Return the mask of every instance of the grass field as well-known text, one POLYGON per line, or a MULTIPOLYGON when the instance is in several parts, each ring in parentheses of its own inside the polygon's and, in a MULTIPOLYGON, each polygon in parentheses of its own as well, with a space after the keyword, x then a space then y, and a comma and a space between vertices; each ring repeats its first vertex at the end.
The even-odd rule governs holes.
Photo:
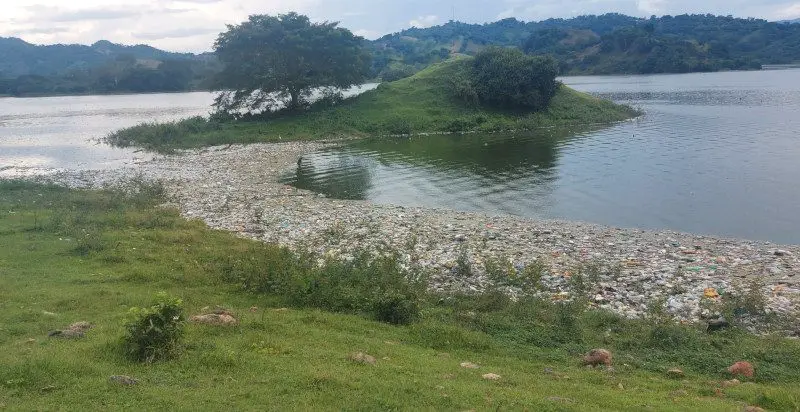
MULTIPOLYGON (((376 321, 370 312, 357 305, 337 305, 332 298, 349 296, 354 303, 368 297, 360 287, 322 289, 302 299, 279 290, 308 292, 310 286, 278 288, 272 283, 296 255, 277 247, 238 238, 228 233, 210 230, 201 222, 183 220, 175 210, 159 207, 161 192, 158 186, 139 184, 122 191, 80 191, 20 182, 0 182, 0 355, 0 410, 97 410, 120 409, 155 410, 606 410, 740 410, 747 404, 783 411, 800 409, 800 343, 777 337, 755 337, 735 328, 712 335, 693 327, 622 319, 610 314, 536 300, 511 301, 495 294, 479 296, 417 296, 421 309, 417 320, 401 327, 376 321), (131 362, 119 350, 126 315, 131 307, 149 305, 158 291, 182 298, 187 314, 199 313, 205 307, 222 306, 234 312, 241 322, 232 328, 187 324, 182 354, 175 359, 147 364, 131 362), (598 345, 614 351, 615 371, 584 369, 579 355, 598 345), (725 367, 736 360, 749 360, 756 365, 756 379, 725 389, 725 367), (66 340, 46 337, 49 331, 85 320, 96 325, 82 339, 66 340), (351 361, 349 355, 361 351, 377 358, 375 366, 351 361), (126 387, 109 381, 110 375, 129 375, 139 382, 126 387), (679 366, 687 373, 684 379, 669 379, 665 371, 679 366), (477 370, 460 367, 464 361, 481 365, 477 370), (502 376, 496 381, 482 379, 486 372, 502 376)), ((328 263, 314 272, 318 282, 338 277, 355 285, 366 277, 383 286, 395 272, 391 267, 346 267, 328 263)))
POLYGON ((382 84, 378 88, 346 101, 339 106, 313 108, 307 112, 278 114, 268 119, 245 121, 217 122, 198 117, 170 123, 140 125, 118 131, 108 136, 107 141, 118 146, 137 146, 156 151, 167 152, 175 149, 234 143, 270 142, 293 140, 335 139, 436 132, 459 132, 476 131, 485 132, 542 128, 546 127, 577 128, 587 125, 620 121, 636 116, 636 110, 593 97, 562 86, 546 111, 531 113, 514 113, 470 107, 452 97, 448 82, 468 59, 462 58, 435 64, 409 78, 382 84))

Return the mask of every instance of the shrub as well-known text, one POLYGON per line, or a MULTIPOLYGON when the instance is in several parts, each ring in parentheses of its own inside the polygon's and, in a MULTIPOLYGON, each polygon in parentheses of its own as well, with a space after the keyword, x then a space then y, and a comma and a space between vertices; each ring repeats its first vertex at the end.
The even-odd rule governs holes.
POLYGON ((400 294, 387 294, 376 301, 374 305, 375 318, 379 321, 397 325, 403 325, 413 323, 419 316, 420 310, 418 300, 411 296, 400 294))
POLYGON ((405 64, 395 64, 389 66, 382 71, 381 75, 381 79, 385 82, 391 82, 412 76, 417 72, 417 69, 413 66, 405 64))
POLYGON ((159 360, 172 358, 178 355, 181 347, 181 342, 185 320, 182 309, 182 303, 180 299, 170 297, 165 293, 160 293, 155 303, 148 308, 132 307, 129 312, 129 319, 125 326, 126 333, 122 340, 123 349, 126 357, 134 361, 150 363, 159 360))
POLYGON ((546 108, 559 87, 556 77, 558 73, 558 63, 550 56, 530 56, 515 48, 489 47, 476 54, 470 74, 470 82, 480 103, 490 106, 511 109, 524 109, 541 110, 546 108))

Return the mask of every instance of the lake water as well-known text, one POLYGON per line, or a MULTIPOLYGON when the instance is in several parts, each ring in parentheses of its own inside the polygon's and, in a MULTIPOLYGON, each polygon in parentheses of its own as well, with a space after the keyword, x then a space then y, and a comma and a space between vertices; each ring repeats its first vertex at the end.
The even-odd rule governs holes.
MULTIPOLYGON (((415 206, 429 206, 547 218, 559 218, 628 227, 674 230, 799 244, 800 236, 800 70, 645 76, 576 77, 562 79, 571 87, 642 108, 647 113, 637 120, 602 129, 546 130, 531 134, 443 136, 357 142, 347 147, 305 156, 297 170, 285 177, 287 182, 338 197, 415 206)), ((162 121, 207 114, 213 95, 206 93, 31 98, 0 98, 0 177, 46 173, 66 169, 112 169, 148 158, 147 154, 128 149, 115 149, 96 142, 113 130, 146 121, 162 121)))
POLYGON ((209 93, 183 93, 179 94, 152 94, 105 96, 75 96, 32 98, 0 98, 0 177, 4 177, 44 174, 67 169, 79 170, 116 168, 146 159, 150 156, 130 149, 119 149, 98 143, 98 140, 115 130, 147 121, 164 121, 208 114, 214 96, 209 93))
POLYGON ((571 87, 643 109, 646 114, 641 118, 599 130, 547 130, 525 134, 442 136, 366 141, 304 157, 296 172, 286 176, 286 182, 335 197, 414 206, 438 207, 545 218, 561 218, 625 227, 673 230, 795 244, 800 243, 800 70, 645 76, 569 77, 562 80, 571 87))
MULTIPOLYGON (((151 155, 132 149, 120 149, 101 144, 99 140, 116 130, 145 122, 163 122, 201 115, 208 115, 215 95, 207 92, 187 93, 123 95, 46 97, 38 98, 0 98, 0 178, 45 174, 66 170, 99 170, 116 168, 149 159, 151 155)), ((374 88, 377 84, 368 84, 361 87, 355 87, 343 92, 346 97, 374 88)))

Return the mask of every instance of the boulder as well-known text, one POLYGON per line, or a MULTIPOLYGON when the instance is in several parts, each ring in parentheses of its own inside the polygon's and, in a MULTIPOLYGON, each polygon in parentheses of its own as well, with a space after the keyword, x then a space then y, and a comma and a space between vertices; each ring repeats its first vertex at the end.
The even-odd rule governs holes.
POLYGON ((209 325, 224 326, 233 326, 238 324, 238 320, 230 314, 226 313, 216 314, 218 313, 211 313, 207 314, 192 316, 190 319, 191 322, 209 325))
POLYGON ((741 376, 751 378, 754 376, 754 366, 750 362, 744 361, 738 361, 728 368, 729 373, 735 376, 741 376))
POLYGON ((370 355, 366 354, 362 352, 357 352, 359 353, 354 353, 349 356, 349 359, 354 362, 363 364, 376 365, 376 358, 370 355))
POLYGON ((501 378, 501 376, 493 373, 489 373, 482 375, 482 378, 486 380, 500 380, 501 378))
POLYGON ((685 377, 685 372, 678 368, 672 368, 667 371, 667 376, 672 379, 681 379, 685 377))
POLYGON ((595 367, 600 365, 604 365, 610 368, 612 361, 612 356, 611 352, 605 349, 591 349, 583 358, 583 363, 588 366, 595 367))

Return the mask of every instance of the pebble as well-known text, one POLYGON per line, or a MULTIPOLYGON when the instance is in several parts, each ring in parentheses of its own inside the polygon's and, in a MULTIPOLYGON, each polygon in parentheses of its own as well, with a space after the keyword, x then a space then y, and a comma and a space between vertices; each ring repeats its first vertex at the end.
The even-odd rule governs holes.
POLYGON ((726 239, 667 231, 648 231, 558 220, 539 220, 513 216, 377 204, 365 201, 331 199, 312 192, 289 187, 279 182, 280 176, 295 169, 298 157, 332 146, 324 143, 293 142, 285 143, 223 146, 185 151, 173 156, 155 156, 148 161, 112 171, 68 171, 45 176, 46 181, 76 187, 96 187, 127 182, 132 174, 163 181, 173 204, 186 216, 204 220, 211 228, 233 231, 240 236, 342 258, 356 255, 359 250, 401 250, 405 266, 430 271, 430 290, 437 292, 481 291, 491 284, 483 263, 490 259, 506 259, 522 270, 530 264, 544 265, 542 296, 570 299, 568 280, 562 275, 590 262, 598 268, 597 279, 589 282, 588 297, 595 297, 593 304, 631 318, 644 317, 649 302, 666 300, 665 309, 678 321, 699 322, 705 291, 712 287, 721 295, 755 278, 765 283, 764 297, 770 312, 800 315, 800 246, 777 246, 768 242, 726 239), (451 269, 465 251, 471 267, 471 276, 464 276, 451 269), (780 295, 768 292, 783 284, 780 295))

